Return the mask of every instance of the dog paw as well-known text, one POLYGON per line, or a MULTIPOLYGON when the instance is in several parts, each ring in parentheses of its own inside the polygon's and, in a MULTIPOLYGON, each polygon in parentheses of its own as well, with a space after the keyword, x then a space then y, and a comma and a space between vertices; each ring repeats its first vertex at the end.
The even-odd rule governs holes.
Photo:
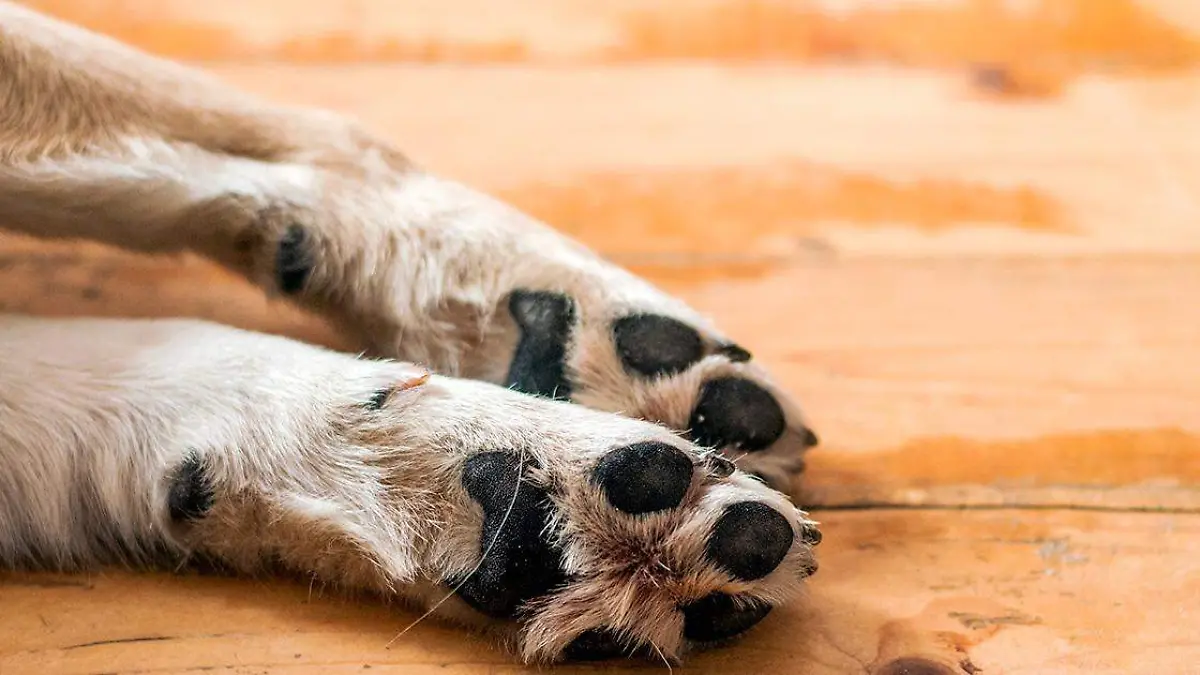
POLYGON ((502 383, 515 390, 544 397, 567 400, 601 410, 617 412, 665 424, 699 446, 718 449, 744 469, 778 488, 785 489, 791 474, 801 471, 803 453, 819 441, 795 404, 755 362, 750 351, 725 337, 703 317, 633 278, 612 272, 594 283, 566 273, 554 289, 515 288, 502 303, 518 336, 502 383))
MULTIPOLYGON (((437 576, 464 606, 512 631, 518 651, 529 661, 596 659, 635 655, 674 659, 696 648, 730 639, 758 624, 776 606, 790 599, 817 566, 811 548, 821 540, 816 525, 782 495, 734 467, 719 455, 696 448, 660 427, 557 402, 540 401, 513 394, 471 406, 472 394, 464 391, 427 409, 427 416, 445 404, 480 413, 494 409, 503 421, 487 421, 483 415, 453 433, 456 446, 446 450, 457 459, 442 491, 452 500, 446 508, 452 533, 433 557, 440 565, 437 576)), ((461 389, 495 387, 467 382, 461 389)))
POLYGON ((694 649, 733 638, 763 620, 773 608, 793 598, 816 566, 812 548, 821 538, 815 524, 784 496, 739 470, 719 454, 697 448, 661 426, 572 405, 523 395, 488 383, 427 375, 408 365, 370 362, 306 349, 286 370, 241 375, 249 392, 269 381, 287 400, 261 403, 234 445, 219 444, 186 452, 168 471, 162 491, 163 517, 179 546, 252 572, 268 560, 332 584, 402 597, 434 614, 497 634, 529 662, 649 654, 673 660, 694 649), (297 380, 294 368, 320 377, 297 380))
POLYGON ((96 389, 69 391, 77 397, 63 405, 59 388, 42 383, 14 409, 17 422, 61 410, 58 437, 14 437, 16 459, 46 457, 63 470, 45 485, 47 512, 74 514, 60 526, 36 509, 14 531, 34 533, 24 540, 0 537, 0 560, 22 546, 34 560, 61 561, 177 564, 195 556, 250 575, 281 569, 321 583, 400 598, 510 639, 528 661, 652 651, 676 658, 694 646, 730 638, 760 621, 771 608, 789 600, 815 568, 812 546, 820 539, 814 524, 789 499, 735 468, 719 454, 698 448, 660 425, 511 391, 490 383, 433 375, 413 364, 360 358, 273 336, 188 320, 56 322, 17 322, 6 336, 34 363, 46 343, 54 373, 96 368, 96 389))
POLYGON ((792 475, 802 469, 804 453, 818 441, 795 403, 772 380, 746 347, 735 343, 698 312, 517 211, 459 185, 422 174, 413 174, 394 187, 323 201, 336 206, 336 226, 299 225, 278 230, 273 257, 277 289, 314 304, 366 344, 372 353, 420 363, 440 373, 490 381, 517 391, 665 424, 700 446, 714 448, 771 486, 787 490, 792 475))

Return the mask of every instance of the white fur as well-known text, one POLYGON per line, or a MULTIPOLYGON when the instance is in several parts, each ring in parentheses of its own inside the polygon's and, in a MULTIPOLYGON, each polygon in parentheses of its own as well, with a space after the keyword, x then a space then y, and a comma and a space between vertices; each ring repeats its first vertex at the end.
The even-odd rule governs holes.
MULTIPOLYGON (((637 572, 603 573, 593 581, 575 584, 566 607, 545 600, 520 637, 528 659, 552 658, 578 633, 600 626, 620 627, 674 655, 683 649, 675 603, 720 590, 780 602, 794 593, 811 553, 799 546, 775 572, 754 584, 731 582, 705 562, 704 546, 714 521, 727 504, 748 499, 770 503, 799 530, 805 519, 785 498, 738 474, 725 484, 704 487, 701 473, 681 508, 639 519, 616 515, 588 480, 593 463, 615 447, 651 439, 688 449, 666 429, 568 404, 542 401, 483 383, 435 376, 422 383, 423 371, 410 365, 360 359, 285 339, 189 320, 50 320, 10 316, 0 323, 0 553, 0 564, 66 569, 115 560, 140 565, 201 554, 242 571, 254 571, 270 559, 333 584, 394 594, 420 605, 436 600, 431 584, 469 572, 480 554, 480 513, 458 483, 460 462, 478 450, 507 449, 538 462, 536 482, 559 485, 554 533, 566 550, 567 569, 585 579, 604 570, 627 570, 631 561, 613 561, 605 543, 626 537, 647 547, 644 559, 662 561, 672 576, 645 588, 637 572), (200 457, 208 468, 216 499, 212 512, 194 524, 171 522, 166 497, 174 468, 189 454, 200 457), (395 387, 381 411, 364 406, 378 390, 395 387)), ((480 623, 456 599, 440 613, 480 623)))
POLYGON ((772 449, 742 460, 742 466, 782 481, 799 464, 801 415, 759 367, 714 353, 725 337, 697 312, 538 222, 485 195, 417 170, 386 144, 329 113, 280 109, 227 90, 202 76, 0 0, 0 224, 39 236, 87 238, 146 252, 199 251, 274 293, 279 239, 299 227, 313 268, 297 300, 337 322, 374 354, 400 360, 370 360, 251 332, 186 320, 97 320, 0 317, 0 564, 64 569, 114 561, 140 565, 203 556, 243 572, 274 564, 333 583, 390 594, 425 606, 437 600, 442 582, 469 572, 480 562, 482 514, 461 486, 462 463, 475 452, 500 449, 536 461, 528 480, 549 490, 555 514, 546 534, 560 545, 573 580, 566 588, 534 602, 521 624, 487 622, 453 599, 439 613, 515 636, 526 659, 554 659, 577 634, 595 627, 614 627, 670 656, 685 649, 678 605, 718 591, 778 603, 792 596, 813 562, 810 547, 796 543, 778 569, 751 584, 732 580, 705 558, 706 539, 726 505, 748 499, 770 504, 799 533, 810 524, 784 497, 739 472, 723 477, 707 468, 712 459, 667 428, 683 429, 705 378, 734 374, 756 381, 779 396, 791 429, 772 449), (515 288, 561 292, 575 303, 576 323, 566 352, 576 405, 536 399, 489 384, 503 382, 519 334, 504 301, 515 288), (616 512, 589 478, 597 461, 615 448, 649 439, 673 445, 692 457, 697 469, 682 505, 637 519, 616 512), (695 327, 712 353, 684 373, 650 380, 634 378, 622 367, 611 339, 613 319, 640 311, 674 317, 695 327), (168 495, 179 467, 190 457, 200 461, 215 496, 210 510, 198 519, 171 518, 168 495), (613 540, 635 556, 614 560, 613 540), (367 404, 382 391, 389 392, 381 409, 367 404))
POLYGON ((262 208, 285 197, 298 205, 309 202, 318 189, 318 170, 303 164, 271 163, 210 152, 194 146, 142 138, 125 138, 112 148, 54 158, 42 157, 32 161, 0 164, 0 213, 5 214, 7 227, 43 237, 86 238, 144 252, 175 252, 190 249, 226 262, 229 239, 237 233, 218 229, 212 224, 187 219, 188 211, 213 200, 243 200, 262 208))
POLYGON ((330 405, 368 398, 376 390, 413 373, 411 367, 358 360, 284 339, 190 321, 57 320, 0 315, 0 467, 0 560, 13 565, 34 556, 60 568, 104 558, 90 546, 117 543, 136 559, 144 559, 147 545, 163 542, 182 553, 182 543, 173 538, 166 514, 165 480, 170 470, 192 451, 218 460, 232 491, 255 481, 310 480, 306 487, 316 495, 331 488, 328 480, 298 471, 305 462, 325 463, 329 458, 303 456, 329 445, 313 440, 326 433, 330 405))

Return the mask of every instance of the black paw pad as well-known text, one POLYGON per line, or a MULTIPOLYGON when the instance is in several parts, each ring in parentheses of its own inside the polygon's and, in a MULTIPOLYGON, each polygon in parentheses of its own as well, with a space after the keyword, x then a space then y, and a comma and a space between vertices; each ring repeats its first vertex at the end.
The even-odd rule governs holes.
POLYGON ((771 611, 772 607, 765 602, 755 599, 744 599, 740 602, 730 595, 719 593, 714 593, 681 608, 685 616, 684 635, 687 639, 700 642, 708 642, 726 639, 742 633, 757 624, 771 611))
POLYGON ((708 447, 732 447, 745 451, 756 451, 766 448, 776 441, 785 431, 786 422, 782 408, 773 395, 760 386, 746 379, 735 377, 727 377, 709 381, 703 387, 689 422, 692 438, 698 444, 708 447))
POLYGON ((551 292, 516 290, 509 297, 509 310, 521 332, 520 338, 506 380, 506 385, 510 388, 524 393, 556 399, 570 399, 571 388, 566 376, 566 348, 575 319, 574 301, 564 295, 551 292))
POLYGON ((545 594, 565 580, 561 567, 561 551, 543 538, 551 515, 551 503, 545 490, 529 484, 524 478, 518 483, 518 474, 526 473, 515 454, 504 452, 486 452, 471 457, 465 463, 461 481, 469 495, 482 507, 484 514, 480 551, 486 554, 479 567, 465 582, 454 583, 460 596, 474 608, 493 617, 511 618, 523 602, 545 594))
POLYGON ((685 370, 703 357, 705 346, 696 330, 678 320, 654 314, 638 314, 617 319, 612 326, 617 354, 627 370, 649 377, 672 375, 685 370))
POLYGON ((277 244, 275 265, 278 284, 281 291, 287 294, 294 294, 302 290, 311 272, 313 265, 310 252, 307 245, 307 235, 304 229, 298 225, 290 225, 277 244))
POLYGON ((623 655, 627 650, 622 641, 611 631, 604 629, 591 629, 581 634, 564 649, 563 655, 565 659, 573 661, 593 661, 609 659, 623 655))
POLYGON ((602 488, 611 504, 620 511, 630 514, 642 514, 673 508, 680 504, 690 485, 694 468, 692 460, 681 450, 661 442, 641 442, 613 450, 600 460, 593 473, 593 481, 602 488))
POLYGON ((792 546, 794 533, 787 519, 776 510, 760 502, 747 501, 731 504, 717 522, 707 545, 707 555, 712 562, 738 579, 745 581, 751 581, 767 576, 780 564, 792 546))
POLYGON ((167 497, 169 517, 174 521, 194 520, 204 517, 212 507, 214 499, 214 492, 205 466, 198 455, 192 454, 187 457, 175 470, 170 480, 167 497))

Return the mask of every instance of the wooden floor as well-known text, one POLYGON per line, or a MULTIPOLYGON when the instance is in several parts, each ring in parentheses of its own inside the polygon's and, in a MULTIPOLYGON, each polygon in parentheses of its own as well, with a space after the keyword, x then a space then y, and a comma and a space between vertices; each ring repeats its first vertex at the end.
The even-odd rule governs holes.
MULTIPOLYGON (((825 525, 820 569, 805 600, 777 612, 736 646, 692 658, 682 672, 899 675, 1200 673, 1200 171, 1200 5, 1189 0, 902 1, 892 13, 852 0, 837 13, 806 2, 507 0, 209 1, 61 0, 40 5, 171 56, 201 59, 221 77, 274 98, 344 109, 391 135, 424 164, 502 196, 548 220, 708 312, 767 363, 803 402, 824 442, 796 492, 825 525)), ((471 674, 524 672, 510 656, 430 621, 387 646, 413 615, 289 582, 107 572, 73 577, 0 573, 0 674, 317 673, 471 674)), ((0 238, 0 309, 50 315, 197 316, 339 347, 328 328, 197 259, 148 259, 85 244, 49 244, 0 238)), ((664 672, 663 663, 566 666, 558 672, 664 672)))

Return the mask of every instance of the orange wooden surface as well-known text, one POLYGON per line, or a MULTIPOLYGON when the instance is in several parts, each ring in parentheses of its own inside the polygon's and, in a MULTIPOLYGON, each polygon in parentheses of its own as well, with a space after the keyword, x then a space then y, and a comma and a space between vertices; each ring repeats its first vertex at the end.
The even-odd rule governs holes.
MULTIPOLYGON (((579 0, 360 0, 356 2, 60 0, 35 3, 169 55, 195 58, 229 81, 277 99, 344 109, 391 136, 422 163, 507 198, 661 284, 710 314, 770 366, 806 406, 823 441, 796 493, 814 508, 826 534, 809 599, 778 612, 736 646, 688 661, 684 673, 1200 673, 1200 248, 1200 4, 1187 0, 902 0, 890 3, 579 0)), ((110 573, 88 576, 0 575, 0 673, 506 673, 524 669, 476 639, 428 622, 384 649, 411 614, 281 581, 110 573)), ((337 346, 340 339, 318 320, 276 303, 205 262, 140 258, 98 246, 0 238, 0 310, 45 314, 190 315, 337 346)), ((662 672, 662 664, 603 664, 562 669, 566 672, 662 672)))

